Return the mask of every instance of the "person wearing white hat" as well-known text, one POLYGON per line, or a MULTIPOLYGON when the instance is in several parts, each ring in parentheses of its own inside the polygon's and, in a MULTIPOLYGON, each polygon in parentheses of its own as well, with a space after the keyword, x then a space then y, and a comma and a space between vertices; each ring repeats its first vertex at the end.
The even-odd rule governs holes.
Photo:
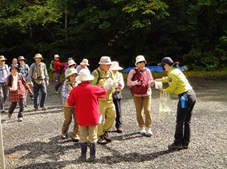
POLYGON ((88 67, 89 66, 88 59, 86 59, 84 58, 80 64, 80 66, 79 64, 76 68, 79 73, 81 69, 85 69, 90 71, 88 67))
POLYGON ((86 160, 91 162, 95 160, 96 151, 97 133, 100 116, 99 109, 99 104, 98 99, 101 98, 105 97, 107 92, 104 88, 96 86, 91 85, 90 83, 94 78, 95 77, 89 73, 91 72, 85 69, 82 69, 79 73, 79 74, 76 80, 81 81, 70 93, 68 100, 68 104, 71 106, 75 106, 75 112, 77 120, 80 130, 79 134, 80 138, 81 152, 80 160, 84 162, 86 160), (90 157, 88 160, 86 159, 87 145, 88 141, 90 144, 90 157))
POLYGON ((118 72, 124 68, 120 67, 118 62, 117 61, 113 61, 111 66, 110 69, 112 70, 115 81, 114 80, 115 86, 115 91, 113 93, 113 101, 115 106, 116 112, 115 126, 117 130, 118 133, 122 133, 122 119, 121 121, 122 115, 121 106, 122 92, 121 92, 124 87, 124 81, 122 73, 120 72, 118 72))
POLYGON ((34 105, 35 111, 39 110, 39 105, 42 110, 46 110, 47 108, 45 105, 45 103, 47 95, 47 87, 49 84, 49 76, 47 72, 46 64, 43 62, 40 61, 44 59, 40 53, 38 53, 33 57, 35 61, 35 62, 31 64, 30 69, 28 75, 28 80, 33 88, 34 98, 34 105), (39 89, 41 92, 41 98, 39 103, 38 104, 39 89))
POLYGON ((2 55, 0 55, 0 73, 1 71, 0 78, 0 94, 1 92, 0 97, 0 109, 1 113, 5 113, 4 105, 6 100, 8 96, 8 91, 6 85, 6 79, 10 73, 9 68, 7 64, 5 64, 5 62, 7 59, 2 55))
POLYGON ((115 89, 114 85, 114 81, 113 72, 109 69, 112 64, 110 57, 106 56, 102 56, 99 62, 100 66, 92 72, 93 77, 94 75, 94 79, 92 82, 93 85, 101 86, 105 88, 107 90, 107 94, 105 98, 100 98, 99 101, 99 106, 100 112, 105 119, 103 119, 101 124, 99 124, 98 129, 98 138, 99 136, 98 143, 101 144, 105 144, 112 141, 108 134, 109 129, 111 128, 114 122, 116 117, 116 113, 115 108, 113 101, 112 94, 115 89))
POLYGON ((59 87, 62 85, 63 81, 61 77, 61 76, 63 69, 67 63, 65 62, 60 62, 60 56, 57 54, 54 55, 53 68, 53 73, 54 79, 56 83, 55 88, 55 93, 58 94, 59 92, 59 87))
POLYGON ((127 84, 131 89, 136 110, 137 121, 140 128, 140 132, 141 134, 149 137, 153 135, 153 133, 151 130, 152 121, 151 112, 151 96, 152 92, 151 87, 154 83, 153 77, 150 70, 147 68, 145 66, 147 62, 144 56, 139 54, 136 58, 135 64, 136 68, 130 70, 128 74, 127 80, 127 84), (142 114, 144 111, 145 119, 143 118, 142 114))
MULTIPOLYGON (((75 68, 76 70, 76 63, 73 59, 69 59, 71 60, 68 60, 68 62, 65 67, 64 70, 65 68, 65 75, 66 77, 66 73, 67 69, 71 68, 75 68)), ((78 71, 77 70, 77 72, 78 72, 78 71)))
POLYGON ((62 128, 62 137, 63 139, 67 138, 67 136, 68 130, 72 120, 72 116, 74 119, 74 125, 73 132, 71 136, 72 139, 76 142, 80 141, 79 140, 79 136, 78 135, 79 131, 79 127, 77 123, 76 117, 74 113, 74 108, 73 106, 69 106, 67 100, 69 96, 69 94, 72 90, 77 84, 76 82, 76 78, 78 74, 77 70, 73 68, 68 68, 65 72, 65 76, 66 80, 64 82, 62 87, 61 94, 63 98, 64 112, 64 122, 62 128))

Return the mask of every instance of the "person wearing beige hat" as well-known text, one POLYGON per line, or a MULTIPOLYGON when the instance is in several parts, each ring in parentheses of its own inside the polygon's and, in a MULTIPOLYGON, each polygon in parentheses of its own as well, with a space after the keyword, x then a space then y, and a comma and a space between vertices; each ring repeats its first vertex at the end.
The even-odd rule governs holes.
POLYGON ((78 126, 76 117, 74 113, 74 108, 73 106, 69 106, 67 100, 69 96, 69 94, 76 85, 77 85, 76 78, 78 74, 77 70, 74 68, 68 68, 65 72, 65 76, 66 80, 64 82, 62 87, 61 94, 63 99, 64 111, 64 122, 62 128, 62 137, 63 139, 67 138, 67 136, 68 130, 72 120, 72 116, 74 120, 74 125, 73 132, 71 136, 72 139, 76 142, 80 141, 79 140, 79 136, 78 135, 79 131, 79 127, 78 126))
POLYGON ((122 116, 121 103, 122 96, 122 92, 121 92, 124 87, 124 81, 122 73, 120 72, 118 72, 124 68, 120 67, 118 62, 117 61, 113 61, 111 66, 110 69, 112 70, 115 81, 113 82, 116 84, 115 87, 115 91, 113 93, 113 101, 115 106, 116 112, 115 126, 117 130, 118 133, 122 133, 122 119, 121 121, 122 116))
POLYGON ((35 62, 31 64, 30 69, 28 75, 28 80, 33 88, 34 98, 34 105, 35 111, 39 110, 39 105, 42 110, 46 110, 47 108, 45 105, 45 103, 47 95, 47 87, 49 84, 49 77, 47 71, 46 64, 42 62, 43 58, 41 54, 38 53, 32 58, 36 61, 35 62), (39 89, 41 92, 41 98, 39 103, 38 104, 39 89))
POLYGON ((108 132, 112 126, 115 120, 116 116, 116 112, 115 107, 113 101, 112 94, 115 89, 114 84, 114 80, 113 73, 110 69, 110 67, 112 63, 110 57, 106 56, 102 56, 100 59, 99 64, 100 66, 92 72, 93 77, 94 75, 94 79, 92 82, 93 85, 101 86, 105 88, 107 91, 107 96, 103 98, 99 98, 99 106, 100 112, 105 119, 103 117, 102 123, 98 125, 98 143, 101 144, 105 144, 109 142, 111 142, 111 138, 109 137, 108 132))
POLYGON ((65 62, 60 62, 60 56, 57 54, 54 55, 53 68, 53 73, 54 79, 56 83, 55 88, 55 93, 58 94, 59 92, 59 88, 62 84, 63 80, 62 80, 61 76, 63 69, 67 63, 65 62))
POLYGON ((4 105, 6 100, 8 96, 8 92, 6 84, 6 79, 10 73, 9 68, 7 64, 5 64, 5 62, 7 59, 2 55, 0 55, 0 73, 1 71, 0 76, 0 109, 1 113, 5 113, 4 105))
POLYGON ((140 132, 141 134, 149 137, 153 135, 153 133, 151 129, 152 122, 151 111, 151 96, 152 92, 151 87, 154 83, 153 77, 150 70, 147 68, 145 66, 147 62, 144 56, 139 54, 136 58, 135 64, 136 68, 130 70, 128 74, 127 80, 127 84, 131 89, 135 106, 136 110, 137 121, 140 128, 140 132), (144 111, 145 118, 146 119, 144 119, 142 114, 144 111), (139 78, 141 79, 136 79, 139 78))
POLYGON ((82 82, 80 84, 71 91, 68 100, 68 104, 71 106, 75 106, 75 112, 80 131, 79 132, 80 140, 81 154, 80 159, 82 162, 89 161, 91 162, 95 160, 96 150, 97 134, 98 126, 100 119, 99 107, 99 103, 98 99, 105 97, 107 92, 106 91, 103 87, 94 86, 89 83, 94 79, 94 76, 89 73, 91 72, 85 69, 82 69, 79 73, 77 80, 82 82), (90 153, 90 158, 87 161, 86 157, 88 143, 89 141, 90 153))
POLYGON ((89 66, 88 59, 86 59, 84 58, 80 64, 80 66, 79 64, 76 68, 79 73, 81 69, 85 69, 90 71, 88 67, 89 66))

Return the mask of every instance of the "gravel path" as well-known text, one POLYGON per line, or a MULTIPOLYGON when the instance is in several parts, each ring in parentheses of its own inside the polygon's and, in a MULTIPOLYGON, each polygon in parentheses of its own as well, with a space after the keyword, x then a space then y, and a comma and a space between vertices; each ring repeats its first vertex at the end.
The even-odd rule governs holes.
MULTIPOLYGON (((7 114, 2 114, 2 121, 6 168, 11 169, 15 168, 20 169, 49 169, 62 168, 67 169, 76 168, 80 169, 87 168, 111 168, 115 169, 122 168, 159 168, 164 169, 168 168, 175 169, 186 169, 204 168, 208 169, 219 168, 227 169, 227 128, 226 124, 227 110, 227 97, 226 82, 219 82, 217 85, 215 82, 205 81, 196 82, 195 79, 192 83, 197 94, 197 102, 192 119, 192 136, 189 150, 173 151, 168 151, 167 144, 172 144, 175 124, 175 116, 177 97, 171 94, 171 99, 173 106, 172 115, 165 117, 159 115, 158 111, 159 91, 153 90, 152 110, 153 116, 153 130, 154 136, 150 137, 140 136, 135 116, 135 109, 128 89, 124 89, 124 98, 122 102, 124 129, 124 140, 121 134, 116 133, 113 127, 110 133, 113 141, 106 145, 97 145, 97 159, 95 163, 81 163, 76 160, 80 154, 80 149, 78 144, 71 141, 71 139, 62 140, 60 136, 63 119, 63 108, 60 95, 53 94, 53 86, 48 86, 48 92, 47 105, 49 109, 45 111, 34 112, 31 103, 26 109, 23 122, 17 122, 17 113, 13 114, 12 119, 8 119, 7 114)), ((72 132, 72 125, 69 131, 72 132)))

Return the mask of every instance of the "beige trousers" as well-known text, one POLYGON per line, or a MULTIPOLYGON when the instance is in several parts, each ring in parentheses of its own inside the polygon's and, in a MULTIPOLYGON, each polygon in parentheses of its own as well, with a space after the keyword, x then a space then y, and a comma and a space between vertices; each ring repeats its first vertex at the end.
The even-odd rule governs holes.
POLYGON ((102 120, 101 124, 98 125, 98 136, 101 136, 102 135, 111 128, 114 122, 116 117, 116 113, 115 108, 113 101, 99 101, 99 108, 100 112, 102 115, 102 120))
POLYGON ((79 132, 79 128, 77 124, 76 115, 75 117, 74 107, 64 107, 64 121, 62 129, 62 134, 65 134, 63 135, 67 134, 68 130, 72 120, 72 116, 74 119, 74 126, 72 136, 73 138, 77 136, 79 132))
POLYGON ((151 96, 139 97, 133 96, 134 104, 135 104, 137 120, 139 127, 145 127, 150 128, 152 123, 151 110, 151 96), (143 112, 144 112, 145 117, 145 121, 143 117, 143 112))
POLYGON ((90 126, 79 126, 80 130, 79 134, 80 138, 80 142, 83 143, 89 141, 91 143, 96 143, 97 141, 97 125, 94 125, 90 126))

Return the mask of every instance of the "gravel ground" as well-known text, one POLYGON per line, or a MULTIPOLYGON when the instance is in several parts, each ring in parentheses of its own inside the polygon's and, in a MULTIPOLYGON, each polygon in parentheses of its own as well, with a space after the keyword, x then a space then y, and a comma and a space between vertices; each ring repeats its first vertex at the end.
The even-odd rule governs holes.
MULTIPOLYGON (((113 141, 106 145, 97 145, 97 159, 95 163, 81 163, 77 160, 80 154, 80 149, 78 143, 72 142, 71 139, 62 140, 60 134, 63 121, 63 108, 60 95, 53 94, 53 84, 48 87, 48 95, 47 102, 48 110, 42 111, 34 112, 30 101, 28 106, 24 114, 24 122, 17 122, 17 114, 16 112, 9 121, 7 114, 2 114, 2 122, 5 156, 6 168, 11 169, 15 168, 20 169, 27 169, 62 168, 66 169, 77 168, 83 169, 84 168, 112 168, 116 169, 121 168, 164 168, 178 169, 185 168, 189 169, 202 168, 227 168, 227 129, 226 125, 227 109, 227 97, 226 82, 197 81, 193 80, 192 84, 197 94, 197 102, 192 119, 192 134, 190 148, 186 150, 176 151, 168 151, 167 145, 173 142, 173 137, 175 125, 175 117, 177 97, 171 94, 171 101, 173 106, 172 115, 165 117, 159 115, 158 111, 159 91, 153 90, 152 110, 153 122, 153 130, 154 136, 150 137, 140 136, 135 116, 135 108, 128 89, 124 89, 124 99, 122 100, 123 120, 124 124, 123 127, 124 131, 123 135, 115 132, 114 126, 110 133, 113 141)), ((72 125, 69 131, 72 132, 72 125)))

